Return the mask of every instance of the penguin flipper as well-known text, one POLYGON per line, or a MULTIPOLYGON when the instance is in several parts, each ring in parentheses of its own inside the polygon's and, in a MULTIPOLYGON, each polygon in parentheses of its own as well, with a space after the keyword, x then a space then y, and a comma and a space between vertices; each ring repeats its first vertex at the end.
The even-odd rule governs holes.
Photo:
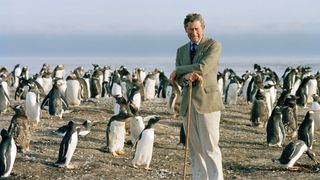
POLYGON ((63 106, 64 111, 65 110, 69 109, 69 105, 66 98, 62 95, 61 94, 61 99, 63 106))
POLYGON ((65 163, 66 159, 66 155, 67 149, 68 147, 65 145, 64 140, 64 138, 61 143, 59 151, 58 160, 55 162, 58 164, 65 163))
POLYGON ((42 102, 41 107, 41 109, 44 109, 44 106, 48 106, 49 104, 49 96, 50 92, 44 99, 42 102))

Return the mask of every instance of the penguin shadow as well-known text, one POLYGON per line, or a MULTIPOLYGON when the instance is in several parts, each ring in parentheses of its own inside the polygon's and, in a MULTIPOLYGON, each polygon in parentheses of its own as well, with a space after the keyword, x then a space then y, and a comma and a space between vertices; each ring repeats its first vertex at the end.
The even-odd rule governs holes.
POLYGON ((246 173, 263 172, 274 172, 275 170, 275 168, 271 166, 266 165, 262 166, 248 166, 233 162, 223 162, 223 166, 225 170, 233 171, 235 172, 246 173))

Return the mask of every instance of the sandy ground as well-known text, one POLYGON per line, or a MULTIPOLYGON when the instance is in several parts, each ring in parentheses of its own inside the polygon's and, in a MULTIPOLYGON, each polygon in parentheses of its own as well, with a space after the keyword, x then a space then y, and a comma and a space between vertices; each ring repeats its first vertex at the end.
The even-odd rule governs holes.
MULTIPOLYGON (((85 103, 78 107, 73 107, 73 112, 64 115, 62 120, 58 119, 49 119, 47 112, 42 111, 42 117, 41 122, 37 128, 32 132, 32 141, 30 147, 30 151, 24 154, 18 153, 10 179, 182 179, 183 174, 184 152, 183 148, 176 145, 179 141, 179 126, 182 121, 178 118, 173 118, 169 113, 164 99, 157 99, 145 101, 141 108, 141 116, 155 115, 159 115, 164 118, 155 126, 155 139, 153 155, 151 163, 152 171, 147 171, 142 168, 136 169, 131 166, 131 162, 133 154, 130 145, 125 145, 125 155, 118 157, 113 157, 111 154, 104 151, 105 145, 105 131, 107 123, 112 114, 112 106, 111 99, 94 99, 94 103, 85 103), (66 169, 53 166, 53 164, 57 159, 60 143, 63 138, 51 133, 61 126, 66 124, 71 120, 79 124, 86 120, 90 120, 94 122, 93 130, 85 137, 79 137, 79 141, 71 162, 76 167, 73 169, 66 169)), ((282 148, 271 148, 266 145, 266 134, 264 129, 251 127, 249 119, 250 115, 250 106, 245 102, 240 100, 237 105, 228 105, 222 113, 220 132, 220 145, 223 157, 223 161, 224 175, 225 179, 318 179, 320 176, 320 168, 314 166, 313 162, 305 154, 299 159, 297 165, 300 169, 294 172, 282 168, 278 165, 272 162, 272 158, 278 158, 282 152, 282 148)), ((0 116, 0 128, 7 128, 13 113, 12 109, 9 112, 0 116)), ((314 151, 316 154, 320 154, 319 139, 319 132, 315 134, 314 151)), ((298 109, 300 123, 308 109, 298 109)), ((190 166, 188 162, 187 171, 187 179, 191 179, 190 166)))

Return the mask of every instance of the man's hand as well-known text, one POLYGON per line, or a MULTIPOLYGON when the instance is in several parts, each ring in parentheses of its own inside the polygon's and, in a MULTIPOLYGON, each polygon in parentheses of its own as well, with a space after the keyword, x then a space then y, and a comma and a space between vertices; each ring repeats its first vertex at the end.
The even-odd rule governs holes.
POLYGON ((189 82, 193 82, 197 80, 202 79, 201 75, 197 74, 199 73, 193 72, 191 73, 189 73, 184 76, 184 79, 188 80, 189 82))

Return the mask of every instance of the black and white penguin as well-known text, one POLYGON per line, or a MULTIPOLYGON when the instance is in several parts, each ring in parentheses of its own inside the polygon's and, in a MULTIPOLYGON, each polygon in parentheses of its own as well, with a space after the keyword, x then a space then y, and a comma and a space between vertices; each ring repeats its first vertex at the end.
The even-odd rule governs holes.
POLYGON ((128 97, 128 102, 129 108, 130 110, 133 115, 137 115, 140 109, 141 103, 141 96, 139 86, 132 86, 134 87, 130 90, 129 99, 128 97))
POLYGON ((13 138, 11 134, 10 136, 6 129, 2 129, 1 131, 1 135, 2 139, 0 145, 0 177, 8 177, 10 174, 13 168, 14 163, 16 158, 17 148, 16 146, 13 138))
POLYGON ((24 108, 20 105, 16 105, 14 108, 15 113, 11 120, 11 121, 10 125, 8 129, 9 134, 12 134, 17 147, 20 152, 24 153, 28 151, 29 151, 30 147, 31 135, 31 130, 24 108))
POLYGON ((69 105, 75 106, 79 106, 81 103, 81 86, 79 81, 77 77, 74 73, 70 73, 66 79, 67 82, 67 86, 65 94, 66 99, 69 105))
POLYGON ((153 99, 155 98, 156 86, 156 80, 157 82, 156 78, 157 78, 156 74, 152 73, 149 73, 146 77, 144 81, 144 99, 147 100, 153 99))
POLYGON ((63 78, 64 77, 65 67, 63 64, 58 64, 60 65, 57 65, 53 71, 52 77, 55 78, 63 78))
POLYGON ((150 163, 152 158, 154 139, 154 126, 160 119, 160 117, 156 116, 154 116, 148 120, 148 123, 144 129, 141 133, 138 140, 135 145, 135 153, 134 157, 132 161, 132 164, 134 168, 138 168, 138 166, 143 165, 144 165, 146 170, 150 170, 150 163))
POLYGON ((255 99, 253 102, 251 112, 251 117, 250 119, 252 123, 252 126, 257 127, 255 126, 265 127, 266 123, 268 119, 268 109, 265 96, 265 93, 263 89, 258 89, 256 95, 255 94, 255 99))
POLYGON ((58 159, 58 160, 54 163, 60 167, 72 168, 74 167, 70 165, 70 162, 76 148, 78 141, 78 135, 77 128, 73 121, 69 121, 67 131, 61 142, 59 150, 58 159))
POLYGON ((10 73, 12 74, 14 78, 13 83, 13 87, 16 88, 18 87, 19 83, 19 78, 21 74, 22 70, 20 66, 20 64, 16 64, 12 72, 10 73))
POLYGON ((168 111, 172 114, 174 118, 178 116, 179 114, 180 107, 181 95, 181 88, 176 81, 172 81, 174 82, 169 82, 169 85, 167 89, 167 101, 168 111))
POLYGON ((268 146, 273 146, 282 147, 283 143, 284 145, 285 137, 285 130, 282 121, 282 111, 280 107, 278 106, 276 106, 273 110, 271 115, 268 121, 266 130, 267 132, 267 142, 268 146))
POLYGON ((40 117, 41 113, 40 108, 41 103, 40 98, 40 92, 35 84, 31 82, 30 84, 29 82, 29 89, 27 93, 25 103, 25 107, 26 115, 28 119, 32 124, 37 125, 40 121, 40 117))
POLYGON ((313 101, 311 105, 311 111, 315 112, 314 113, 313 118, 314 116, 314 130, 316 131, 320 129, 320 99, 319 95, 315 94, 313 96, 313 101))
POLYGON ((308 83, 310 79, 310 77, 307 77, 303 79, 302 82, 299 87, 298 90, 297 90, 295 95, 298 97, 297 101, 297 105, 302 107, 306 107, 307 106, 308 92, 308 83))
POLYGON ((42 75, 42 86, 44 90, 45 95, 47 95, 49 93, 53 86, 54 82, 51 75, 53 74, 50 72, 44 72, 42 75))
POLYGON ((125 105, 121 105, 119 113, 116 115, 112 116, 107 124, 106 133, 106 142, 108 150, 113 156, 117 156, 125 154, 123 150, 125 141, 126 130, 125 129, 125 123, 128 118, 132 116, 131 114, 128 114, 127 106, 125 102, 125 105))
POLYGON ((5 87, 3 86, 2 79, 0 79, 0 113, 5 113, 7 110, 10 103, 10 99, 9 96, 6 91, 5 87))
POLYGON ((163 71, 161 71, 159 75, 160 82, 159 85, 157 92, 157 97, 160 98, 160 97, 162 98, 166 98, 166 91, 168 84, 168 79, 166 75, 165 75, 163 71))
POLYGON ((134 116, 129 119, 130 125, 130 139, 132 144, 136 144, 134 143, 138 140, 139 136, 145 127, 145 126, 144 122, 143 117, 139 116, 134 116))
POLYGON ((90 81, 90 86, 91 98, 100 98, 102 93, 103 74, 102 69, 100 68, 96 68, 93 73, 90 81))
POLYGON ((299 158, 306 152, 309 157, 310 158, 317 164, 319 164, 320 163, 316 160, 315 155, 307 146, 304 141, 300 140, 298 140, 291 142, 285 146, 279 159, 275 159, 274 161, 281 164, 282 165, 286 168, 291 170, 295 170, 298 169, 294 167, 294 165, 299 158))
POLYGON ((62 95, 59 89, 59 85, 58 82, 55 82, 52 88, 49 93, 44 99, 41 105, 41 109, 44 109, 44 106, 48 106, 49 108, 49 115, 52 116, 57 116, 61 118, 59 119, 62 119, 62 115, 65 110, 69 108, 69 105, 64 95, 62 95))
POLYGON ((308 148, 312 149, 313 142, 314 136, 314 121, 313 116, 314 112, 312 111, 308 111, 302 123, 299 127, 298 132, 298 139, 304 141, 308 148))
POLYGON ((297 134, 297 130, 298 126, 297 117, 296 96, 292 95, 288 95, 285 100, 282 106, 282 119, 284 127, 286 131, 286 136, 289 137, 295 137, 297 134))
POLYGON ((236 104, 237 104, 238 92, 239 94, 240 88, 240 84, 237 78, 235 77, 237 76, 231 76, 225 92, 225 104, 229 105, 236 104))

